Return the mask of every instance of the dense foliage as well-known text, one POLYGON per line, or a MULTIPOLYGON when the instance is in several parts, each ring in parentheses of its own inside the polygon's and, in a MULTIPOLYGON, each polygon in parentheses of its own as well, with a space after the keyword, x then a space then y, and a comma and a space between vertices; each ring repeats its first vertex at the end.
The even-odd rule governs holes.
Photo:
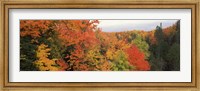
POLYGON ((155 71, 176 70, 180 70, 180 21, 173 25, 164 29, 160 26, 155 27, 155 30, 149 31, 133 30, 121 32, 104 32, 96 26, 99 24, 99 20, 21 20, 20 23, 20 71, 38 71, 36 70, 44 71, 146 71, 151 70, 155 71))

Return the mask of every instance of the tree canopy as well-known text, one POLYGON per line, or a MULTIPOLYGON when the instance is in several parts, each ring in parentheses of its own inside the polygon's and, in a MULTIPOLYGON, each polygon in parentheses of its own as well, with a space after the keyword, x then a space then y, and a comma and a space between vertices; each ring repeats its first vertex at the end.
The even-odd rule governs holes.
POLYGON ((20 20, 20 70, 23 71, 133 71, 166 70, 180 70, 180 21, 177 21, 177 23, 167 28, 163 28, 160 26, 155 27, 155 30, 149 31, 138 30, 134 30, 119 32, 103 32, 102 29, 98 28, 99 20, 20 20))

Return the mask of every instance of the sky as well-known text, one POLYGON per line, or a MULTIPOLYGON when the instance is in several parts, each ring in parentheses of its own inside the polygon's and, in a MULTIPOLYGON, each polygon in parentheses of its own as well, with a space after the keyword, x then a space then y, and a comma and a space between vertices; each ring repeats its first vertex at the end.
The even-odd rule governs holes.
POLYGON ((102 31, 107 32, 118 32, 132 30, 139 30, 150 31, 156 28, 157 25, 161 25, 159 24, 162 23, 162 27, 165 28, 174 24, 178 21, 176 20, 99 20, 100 22, 98 26, 100 28, 102 28, 102 31))

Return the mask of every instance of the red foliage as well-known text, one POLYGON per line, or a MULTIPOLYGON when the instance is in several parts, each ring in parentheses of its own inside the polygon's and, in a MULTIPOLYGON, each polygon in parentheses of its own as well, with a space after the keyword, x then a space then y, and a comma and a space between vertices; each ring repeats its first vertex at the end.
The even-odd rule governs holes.
POLYGON ((57 63, 61 68, 60 69, 61 71, 65 71, 69 66, 68 66, 66 62, 65 64, 65 61, 61 59, 57 61, 57 63))
MULTIPOLYGON (((76 45, 75 48, 74 53, 73 51, 70 57, 70 59, 74 60, 79 59, 79 60, 84 58, 84 51, 81 47, 80 45, 76 45)), ((66 57, 68 57, 67 55, 66 57)))
POLYGON ((150 70, 150 66, 148 62, 148 61, 145 60, 145 58, 144 53, 140 52, 138 48, 134 45, 134 46, 131 47, 126 50, 126 52, 128 55, 128 60, 130 64, 136 67, 136 70, 150 70))
POLYGON ((149 33, 149 38, 152 45, 157 44, 157 41, 155 37, 155 30, 150 32, 149 33))

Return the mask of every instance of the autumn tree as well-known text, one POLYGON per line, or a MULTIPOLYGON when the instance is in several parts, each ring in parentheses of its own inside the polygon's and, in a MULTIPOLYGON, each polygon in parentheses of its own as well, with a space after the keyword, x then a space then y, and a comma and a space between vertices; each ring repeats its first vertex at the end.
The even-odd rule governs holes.
POLYGON ((36 59, 36 54, 35 50, 36 50, 38 45, 38 41, 37 38, 38 38, 51 27, 48 26, 51 25, 52 22, 48 20, 20 20, 20 70, 28 71, 31 70, 39 70, 34 66, 36 65, 32 64, 36 59))
POLYGON ((124 51, 120 50, 117 51, 113 54, 113 58, 109 58, 109 59, 112 63, 112 67, 111 70, 118 71, 123 71, 134 70, 134 66, 136 65, 130 65, 129 61, 128 63, 128 58, 124 51))
POLYGON ((20 36, 23 36, 21 37, 29 35, 33 38, 39 37, 50 28, 51 28, 50 25, 51 23, 52 25, 52 21, 50 20, 20 20, 20 36))
POLYGON ((127 49, 126 52, 128 55, 128 60, 131 65, 135 66, 135 69, 138 70, 150 70, 150 66, 148 62, 148 61, 145 60, 145 56, 144 53, 141 52, 137 47, 138 46, 133 45, 133 46, 127 49))
POLYGON ((59 35, 59 39, 61 39, 63 44, 67 49, 66 51, 71 51, 67 53, 65 58, 67 63, 70 65, 69 71, 70 70, 109 70, 109 64, 105 59, 100 52, 99 48, 100 48, 99 40, 97 39, 95 31, 97 31, 96 24, 98 24, 98 21, 94 20, 70 20, 66 21, 58 21, 58 22, 55 27, 56 31, 58 31, 59 35))
POLYGON ((44 44, 40 44, 42 45, 39 45, 37 51, 36 50, 38 60, 37 60, 34 62, 33 62, 40 71, 53 71, 64 70, 68 68, 68 65, 62 60, 57 59, 53 58, 55 59, 51 59, 47 58, 49 57, 50 54, 51 56, 50 51, 52 49, 48 48, 48 46, 44 44))
POLYGON ((136 45, 139 49, 139 50, 145 54, 145 59, 148 59, 149 55, 150 57, 149 46, 145 40, 145 39, 142 38, 139 34, 135 34, 135 36, 133 37, 135 37, 131 42, 131 43, 136 45))
POLYGON ((44 71, 54 71, 59 70, 58 65, 56 63, 56 59, 50 59, 47 57, 51 54, 48 52, 52 49, 48 48, 48 46, 44 44, 39 45, 41 46, 38 46, 37 52, 36 50, 38 61, 37 59, 34 63, 39 70, 44 71))

